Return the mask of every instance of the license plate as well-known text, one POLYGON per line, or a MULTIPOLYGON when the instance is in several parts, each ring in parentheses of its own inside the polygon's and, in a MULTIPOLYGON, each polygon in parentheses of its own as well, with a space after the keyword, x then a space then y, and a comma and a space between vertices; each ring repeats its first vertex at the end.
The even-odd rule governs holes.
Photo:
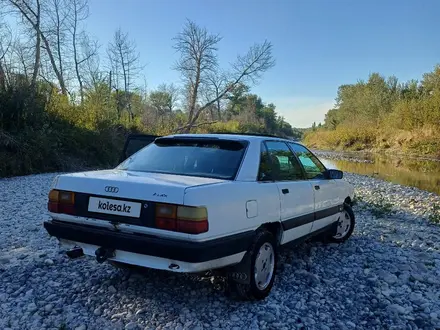
POLYGON ((125 201, 109 199, 102 198, 90 197, 89 201, 88 210, 90 212, 109 214, 123 216, 128 217, 139 218, 141 210, 141 203, 138 203, 125 201))

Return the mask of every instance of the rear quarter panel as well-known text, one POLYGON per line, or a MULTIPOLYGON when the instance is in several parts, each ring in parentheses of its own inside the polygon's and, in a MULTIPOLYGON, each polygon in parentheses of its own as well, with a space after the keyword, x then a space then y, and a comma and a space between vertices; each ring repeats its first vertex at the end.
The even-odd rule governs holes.
MULTIPOLYGON (((224 183, 197 187, 186 188, 184 199, 184 205, 197 206, 206 206, 208 211, 209 231, 203 234, 197 235, 194 240, 202 240, 211 239, 234 234, 250 230, 256 230, 262 223, 280 221, 280 201, 278 189, 276 185, 269 185, 256 182, 242 182, 233 181, 224 183), (256 217, 248 218, 247 213, 246 204, 248 201, 256 201, 257 213, 256 217)), ((251 203, 255 206, 255 202, 251 203)))

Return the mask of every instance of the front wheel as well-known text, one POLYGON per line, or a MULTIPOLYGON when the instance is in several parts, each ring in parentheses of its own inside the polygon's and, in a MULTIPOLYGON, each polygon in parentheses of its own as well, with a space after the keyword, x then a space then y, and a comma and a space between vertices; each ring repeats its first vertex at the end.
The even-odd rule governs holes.
POLYGON ((340 214, 337 222, 336 223, 336 228, 332 230, 329 234, 327 238, 330 242, 341 243, 347 240, 352 234, 354 230, 355 224, 355 217, 351 206, 346 203, 344 205, 344 210, 340 214))
POLYGON ((277 247, 275 238, 271 233, 263 229, 262 231, 258 232, 249 251, 247 256, 250 260, 250 269, 248 269, 249 279, 249 284, 238 283, 232 279, 230 283, 233 290, 242 298, 248 300, 262 300, 268 296, 274 283, 276 266, 277 264, 277 247))

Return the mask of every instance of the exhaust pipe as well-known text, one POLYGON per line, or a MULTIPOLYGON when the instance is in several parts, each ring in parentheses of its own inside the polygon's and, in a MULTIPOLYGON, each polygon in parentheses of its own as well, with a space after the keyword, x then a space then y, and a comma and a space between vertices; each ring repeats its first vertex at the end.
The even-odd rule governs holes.
POLYGON ((83 249, 79 247, 75 247, 71 249, 67 251, 66 250, 66 255, 71 259, 75 259, 84 256, 83 249))
POLYGON ((115 251, 116 250, 107 248, 101 247, 95 251, 96 259, 99 262, 97 263, 102 263, 105 261, 109 258, 111 258, 115 256, 115 251))

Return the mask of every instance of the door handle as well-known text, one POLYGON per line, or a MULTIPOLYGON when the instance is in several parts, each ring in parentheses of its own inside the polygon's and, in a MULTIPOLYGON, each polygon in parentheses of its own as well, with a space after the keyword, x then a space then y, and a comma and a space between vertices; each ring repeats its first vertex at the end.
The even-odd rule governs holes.
POLYGON ((283 189, 282 190, 283 195, 284 194, 288 194, 289 193, 289 189, 285 189, 287 188, 283 189))
POLYGON ((314 186, 315 190, 319 190, 320 188, 320 186, 318 185, 316 185, 314 186))

